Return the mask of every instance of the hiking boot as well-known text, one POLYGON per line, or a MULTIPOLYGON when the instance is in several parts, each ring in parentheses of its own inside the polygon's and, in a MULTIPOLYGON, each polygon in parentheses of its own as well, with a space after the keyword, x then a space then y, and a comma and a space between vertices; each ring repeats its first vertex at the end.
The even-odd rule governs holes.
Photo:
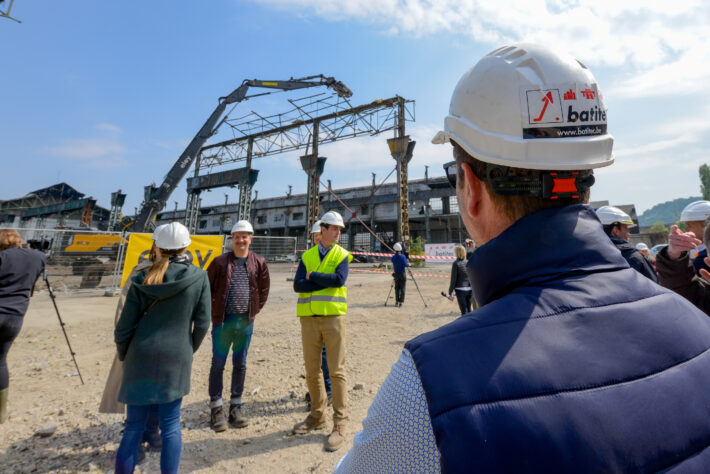
POLYGON ((5 423, 8 417, 7 412, 8 398, 9 388, 5 388, 7 389, 0 390, 0 424, 5 423))
POLYGON ((243 428, 249 425, 249 421, 243 415, 241 411, 241 404, 230 405, 229 414, 229 424, 234 428, 243 428))
POLYGON ((227 425, 222 408, 222 406, 211 408, 210 427, 216 432, 222 432, 227 429, 227 425))
POLYGON ((344 444, 345 438, 346 427, 345 423, 339 423, 334 425, 333 429, 327 440, 325 448, 327 451, 332 452, 337 450, 344 444))
POLYGON ((157 451, 161 450, 162 444, 162 439, 158 432, 154 431, 155 432, 145 432, 143 436, 142 441, 148 444, 148 451, 157 451))
POLYGON ((293 434, 306 434, 311 431, 318 430, 325 428, 326 423, 326 419, 316 420, 310 415, 302 422, 297 423, 293 428, 293 434))

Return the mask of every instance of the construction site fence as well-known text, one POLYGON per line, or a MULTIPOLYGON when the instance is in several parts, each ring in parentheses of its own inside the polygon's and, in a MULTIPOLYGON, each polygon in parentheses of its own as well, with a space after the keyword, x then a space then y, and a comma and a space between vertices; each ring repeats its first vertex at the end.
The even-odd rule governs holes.
MULTIPOLYGON (((108 294, 113 294, 120 289, 126 254, 130 233, 111 232, 94 230, 15 228, 11 229, 18 232, 26 244, 47 254, 46 275, 56 293, 104 292, 108 294)), ((250 250, 264 256, 268 262, 296 262, 296 237, 287 237, 254 236, 250 250)), ((229 252, 232 248, 231 236, 225 236, 223 248, 223 252, 229 252)), ((40 278, 35 287, 38 292, 46 292, 46 285, 40 278)))

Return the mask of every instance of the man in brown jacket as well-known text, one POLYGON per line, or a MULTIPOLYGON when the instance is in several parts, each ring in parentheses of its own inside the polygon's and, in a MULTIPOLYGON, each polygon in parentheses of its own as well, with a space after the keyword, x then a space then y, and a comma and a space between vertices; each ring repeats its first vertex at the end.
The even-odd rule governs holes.
POLYGON ((248 425, 248 421, 241 412, 242 400, 246 370, 246 359, 252 333, 255 316, 263 307, 268 297, 270 284, 269 272, 264 258, 249 251, 254 229, 248 221, 242 220, 235 224, 231 231, 232 237, 233 251, 219 256, 210 264, 208 271, 212 300, 212 332, 213 354, 209 378, 209 389, 211 416, 210 427, 218 432, 226 430, 227 426, 222 407, 223 373, 229 350, 233 345, 231 392, 229 415, 229 423, 232 427, 241 428, 248 425))
MULTIPOLYGON (((660 284, 684 297, 705 313, 710 315, 710 274, 704 269, 700 269, 701 278, 696 275, 695 267, 689 255, 692 250, 702 243, 693 232, 682 233, 674 224, 669 235, 669 245, 656 255, 656 267, 658 272, 660 284)), ((704 242, 710 242, 710 226, 705 226, 704 242)))

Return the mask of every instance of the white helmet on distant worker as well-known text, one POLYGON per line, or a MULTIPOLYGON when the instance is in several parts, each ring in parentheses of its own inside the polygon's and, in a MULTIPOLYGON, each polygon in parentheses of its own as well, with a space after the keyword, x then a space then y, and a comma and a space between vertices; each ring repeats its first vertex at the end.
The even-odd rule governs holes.
POLYGON ((321 225, 324 224, 337 226, 343 228, 345 227, 343 219, 340 213, 333 211, 328 211, 323 215, 319 221, 321 225))
POLYGON ((710 216, 710 202, 705 200, 700 200, 691 203, 686 206, 681 213, 680 222, 704 221, 706 219, 710 216))
POLYGON ((247 232, 251 234, 255 233, 254 232, 252 225, 246 220, 240 220, 232 227, 231 232, 232 234, 236 232, 247 232))
POLYGON ((452 95, 449 112, 445 120, 444 130, 437 133, 431 142, 438 144, 453 140, 472 156, 486 163, 527 169, 550 170, 585 170, 611 165, 614 160, 612 153, 613 138, 607 131, 606 108, 596 80, 587 67, 573 57, 559 54, 539 45, 522 43, 499 48, 486 55, 461 77, 452 95))
POLYGON ((154 229, 153 235, 152 233, 151 239, 156 242, 158 234, 167 226, 167 224, 163 224, 158 226, 154 229))
POLYGON ((595 211, 597 215, 603 225, 624 224, 631 228, 636 226, 631 217, 620 209, 612 206, 602 206, 595 211))
POLYGON ((164 226, 157 235, 155 243, 158 248, 168 250, 175 250, 188 247, 191 243, 190 235, 188 229, 182 224, 178 222, 172 222, 164 226))
POLYGON ((402 251, 402 245, 399 243, 395 243, 393 247, 394 250, 398 252, 401 251, 402 251))
POLYGON ((641 242, 641 243, 636 244, 636 250, 642 251, 643 250, 649 250, 647 245, 645 243, 641 242))
POLYGON ((321 232, 320 221, 316 221, 313 225, 311 229, 311 234, 318 233, 320 233, 321 232))

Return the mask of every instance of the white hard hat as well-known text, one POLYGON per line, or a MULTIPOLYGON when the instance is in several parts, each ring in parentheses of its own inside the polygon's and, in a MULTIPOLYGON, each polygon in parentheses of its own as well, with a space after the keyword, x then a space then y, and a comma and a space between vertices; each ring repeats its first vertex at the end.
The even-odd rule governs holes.
POLYGON ((588 68, 572 57, 559 54, 538 45, 522 43, 496 49, 484 57, 461 77, 453 93, 443 131, 438 132, 431 142, 438 144, 453 140, 475 158, 488 163, 527 169, 556 170, 585 170, 611 165, 614 160, 612 153, 613 138, 607 131, 606 109, 596 81, 588 68))
POLYGON ((151 237, 152 240, 155 241, 157 240, 157 236, 167 225, 168 224, 163 224, 161 225, 160 225, 155 228, 153 233, 151 237))
POLYGON ((597 215, 603 225, 611 225, 617 223, 626 225, 631 228, 636 226, 630 216, 618 208, 611 206, 602 206, 596 210, 597 215))
POLYGON ((640 251, 643 250, 648 250, 648 246, 644 243, 641 242, 641 243, 636 244, 636 249, 640 251))
POLYGON ((232 227, 231 232, 232 234, 236 232, 247 232, 251 234, 255 233, 254 232, 252 225, 246 220, 240 220, 232 227))
POLYGON ((321 232, 320 221, 316 221, 313 225, 311 229, 311 234, 321 232))
POLYGON ((178 222, 172 222, 164 226, 157 235, 155 243, 158 248, 168 250, 175 250, 185 248, 189 246, 191 242, 189 231, 184 225, 178 222))
POLYGON ((681 213, 680 220, 682 222, 703 221, 710 216, 710 202, 705 200, 700 200, 691 203, 686 206, 681 213))
POLYGON ((394 250, 397 251, 402 251, 402 245, 399 243, 395 243, 393 247, 394 250))
POLYGON ((343 228, 345 227, 344 222, 342 216, 338 212, 334 211, 328 211, 322 216, 320 220, 320 224, 334 225, 343 228))

